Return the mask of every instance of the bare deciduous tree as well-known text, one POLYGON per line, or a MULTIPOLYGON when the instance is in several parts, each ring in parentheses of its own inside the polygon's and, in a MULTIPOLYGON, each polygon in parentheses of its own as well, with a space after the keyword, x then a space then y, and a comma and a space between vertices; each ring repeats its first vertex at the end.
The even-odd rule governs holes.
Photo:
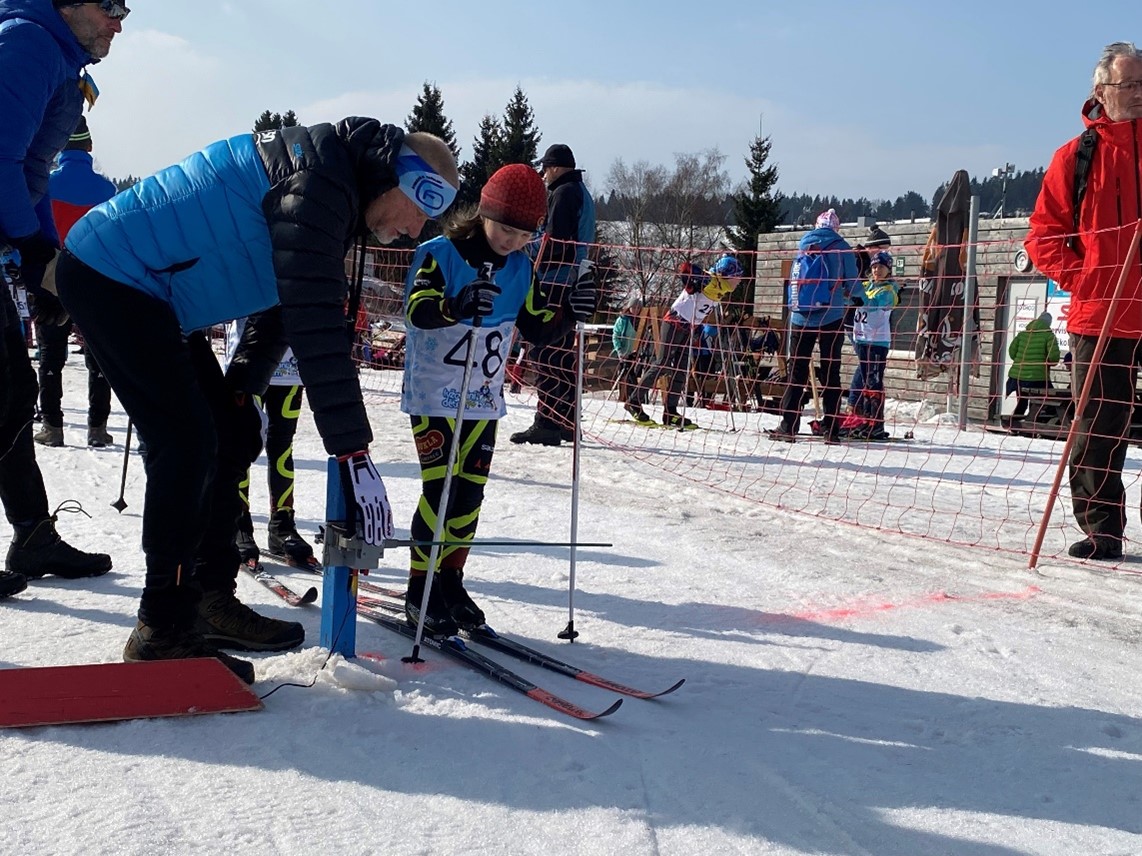
POLYGON ((714 149, 696 154, 676 154, 673 170, 641 160, 629 166, 620 158, 613 163, 607 178, 608 189, 620 207, 622 220, 604 225, 603 240, 615 246, 612 255, 619 268, 609 280, 612 285, 612 301, 617 304, 635 295, 645 303, 670 301, 678 287, 676 275, 680 261, 690 260, 705 264, 709 255, 720 250, 724 236, 724 229, 700 224, 719 221, 717 211, 730 187, 729 177, 722 167, 725 158, 714 149))

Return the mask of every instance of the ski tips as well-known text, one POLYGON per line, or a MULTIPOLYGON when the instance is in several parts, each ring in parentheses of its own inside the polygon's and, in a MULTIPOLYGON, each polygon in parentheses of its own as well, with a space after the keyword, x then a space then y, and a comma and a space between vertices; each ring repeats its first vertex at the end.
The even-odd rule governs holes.
POLYGON ((542 689, 535 687, 524 694, 554 709, 581 720, 595 720, 611 715, 621 707, 623 702, 622 698, 617 699, 608 707, 601 711, 593 711, 583 708, 542 689))

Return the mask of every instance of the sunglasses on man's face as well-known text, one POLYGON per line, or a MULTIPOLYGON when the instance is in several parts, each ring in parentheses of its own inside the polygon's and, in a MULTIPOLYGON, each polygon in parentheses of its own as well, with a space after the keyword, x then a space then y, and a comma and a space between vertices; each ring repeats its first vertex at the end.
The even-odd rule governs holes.
POLYGON ((85 0, 85 2, 72 4, 70 5, 78 5, 97 4, 105 15, 112 19, 121 21, 129 15, 130 9, 120 0, 85 0))

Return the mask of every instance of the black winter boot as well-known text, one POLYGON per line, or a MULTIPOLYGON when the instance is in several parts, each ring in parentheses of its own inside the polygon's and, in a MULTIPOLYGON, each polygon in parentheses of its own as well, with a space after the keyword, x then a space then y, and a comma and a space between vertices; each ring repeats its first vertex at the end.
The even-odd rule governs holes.
POLYGON ((133 662, 186 659, 204 657, 216 658, 247 684, 253 684, 255 679, 253 663, 225 654, 207 642, 202 635, 192 631, 173 627, 163 628, 151 627, 140 620, 126 643, 123 653, 124 662, 133 662))
POLYGON ((16 536, 8 550, 6 569, 23 575, 29 579, 37 579, 49 574, 69 579, 99 576, 111 570, 112 562, 110 555, 99 553, 87 553, 70 546, 57 534, 54 515, 29 527, 17 526, 16 536))
MULTIPOLYGON (((424 623, 424 631, 430 635, 438 637, 455 635, 459 629, 450 612, 441 590, 439 579, 435 579, 431 588, 424 623)), ((427 575, 422 573, 410 573, 405 603, 406 620, 414 626, 419 622, 421 601, 422 601, 427 575)))
POLYGON ((550 420, 537 416, 531 426, 523 431, 515 433, 510 436, 510 442, 517 444, 534 444, 548 446, 559 446, 562 440, 560 427, 550 420))
POLYGON ((268 547, 269 552, 286 557, 290 563, 303 568, 310 563, 314 555, 313 547, 297 532, 293 508, 280 508, 273 512, 268 527, 269 534, 268 547))
POLYGON ((438 571, 435 586, 439 588, 452 618, 459 627, 466 629, 478 627, 485 623, 485 616, 466 591, 463 585, 463 570, 452 568, 442 568, 438 571))
POLYGON ((33 435, 33 439, 37 444, 53 447, 60 447, 64 446, 64 437, 62 425, 58 426, 53 426, 45 422, 42 426, 40 430, 33 435))
POLYGON ((304 627, 298 622, 284 621, 263 616, 239 601, 232 591, 224 590, 204 591, 193 630, 201 635, 210 645, 220 648, 254 651, 282 651, 296 648, 305 641, 304 627))
POLYGON ((100 425, 95 425, 89 426, 88 430, 87 443, 89 447, 98 448, 103 448, 114 443, 114 437, 108 433, 105 423, 100 425))
POLYGON ((246 510, 239 519, 238 527, 235 539, 235 544, 242 562, 256 564, 260 558, 260 551, 254 537, 253 526, 248 510, 246 510))
POLYGON ((677 411, 664 411, 663 416, 662 423, 664 427, 673 428, 684 430, 693 430, 698 427, 694 422, 689 419, 682 416, 677 411))
POLYGON ((25 576, 21 574, 8 571, 0 571, 0 600, 16 594, 27 588, 27 580, 25 576))

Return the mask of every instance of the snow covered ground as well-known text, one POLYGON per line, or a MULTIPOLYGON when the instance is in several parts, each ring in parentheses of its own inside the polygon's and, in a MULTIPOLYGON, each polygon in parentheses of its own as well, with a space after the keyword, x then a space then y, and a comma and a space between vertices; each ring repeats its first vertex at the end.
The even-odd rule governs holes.
MULTIPOLYGON (((547 651, 625 683, 656 689, 687 678, 679 692, 655 702, 630 699, 605 721, 578 723, 434 654, 422 668, 402 664, 408 641, 366 620, 357 627, 358 663, 322 663, 318 608, 292 609, 243 576, 239 595, 267 613, 304 621, 310 642, 297 653, 255 656, 262 695, 286 680, 314 686, 279 690, 260 713, 0 731, 0 852, 31 856, 78 853, 659 854, 1133 854, 1142 852, 1142 696, 1137 681, 1142 586, 1128 558, 1120 574, 1050 557, 1031 573, 1023 556, 858 528, 734 496, 678 474, 678 434, 646 431, 634 452, 628 427, 594 418, 583 453, 580 537, 615 545, 578 552, 575 645, 554 638, 567 622, 568 564, 566 550, 489 548, 472 554, 468 585, 495 625, 547 651)), ((26 593, 0 604, 0 668, 116 661, 132 625, 144 564, 138 547, 143 478, 139 457, 132 456, 123 515, 108 506, 118 493, 122 448, 70 447, 38 450, 53 503, 77 497, 92 516, 65 515, 58 528, 73 544, 112 552, 116 570, 97 581, 35 581, 26 593)), ((501 431, 480 537, 563 540, 568 535, 571 449, 512 446, 506 436, 532 419, 527 401, 514 401, 501 431)), ((404 531, 420 488, 409 429, 391 392, 371 396, 376 455, 404 531)), ((868 450, 806 443, 762 456, 798 460, 807 474, 829 465, 831 483, 874 495, 901 487, 844 464, 868 450)), ((310 533, 323 516, 325 457, 307 414, 297 444, 299 519, 310 533)), ((606 707, 614 694, 501 658, 530 679, 588 708, 606 707)), ((963 455, 962 470, 994 487, 1028 459, 963 455)), ((83 441, 82 366, 74 356, 67 370, 67 441, 83 441)), ((702 431, 700 454, 717 457, 719 442, 741 455, 749 424, 738 435, 702 431)), ((406 556, 394 549, 374 578, 399 585, 406 556)), ((1008 519, 1011 500, 992 488, 972 501, 1008 519)), ((1048 463, 1060 444, 1021 440, 1048 463)), ((999 449, 1002 437, 971 435, 972 448, 999 449)), ((255 472, 255 513, 265 507, 262 465, 255 472)), ((906 458, 932 449, 908 446, 880 452, 906 458)), ((916 436, 930 440, 946 428, 920 424, 916 436)), ((125 420, 117 411, 110 427, 121 442, 125 420)))

